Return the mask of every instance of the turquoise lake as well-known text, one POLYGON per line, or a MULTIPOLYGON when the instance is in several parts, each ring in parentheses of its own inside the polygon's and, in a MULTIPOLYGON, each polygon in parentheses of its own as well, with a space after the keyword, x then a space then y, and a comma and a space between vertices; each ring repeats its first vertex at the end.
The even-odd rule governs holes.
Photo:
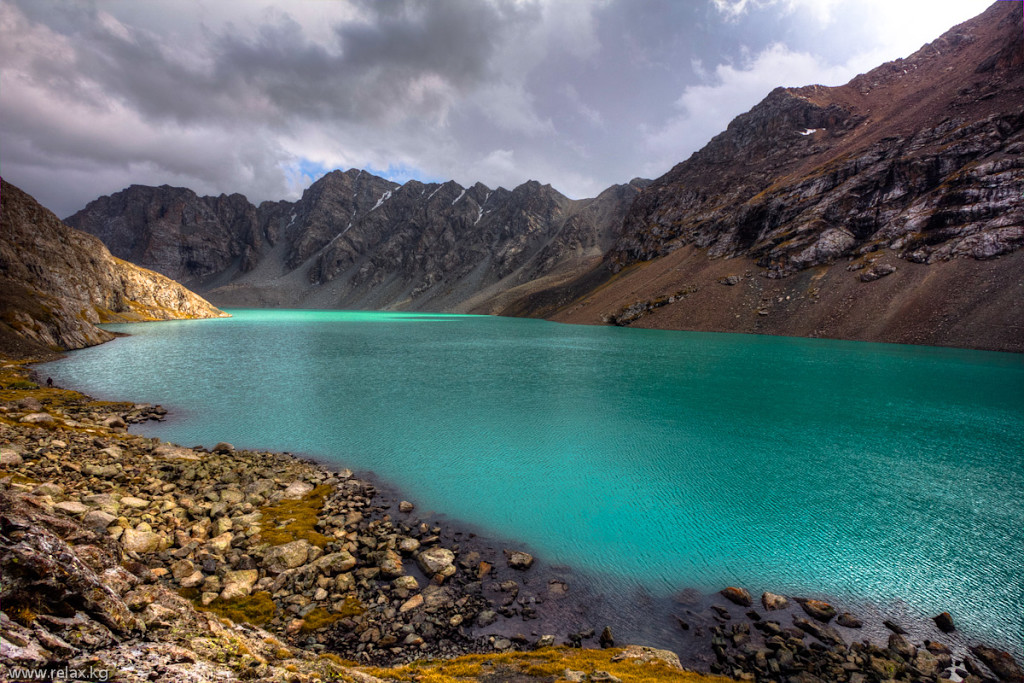
POLYGON ((142 433, 187 445, 231 441, 235 446, 302 453, 379 476, 423 508, 464 520, 500 537, 515 539, 549 562, 580 568, 612 585, 625 580, 661 596, 692 586, 713 591, 729 585, 794 594, 812 594, 885 603, 899 600, 926 616, 949 610, 959 626, 1020 650, 1024 633, 1024 356, 948 349, 788 338, 576 326, 509 318, 389 313, 233 310, 231 319, 111 326, 132 336, 72 354, 40 371, 99 398, 160 403, 172 411, 172 420, 144 425, 142 433))

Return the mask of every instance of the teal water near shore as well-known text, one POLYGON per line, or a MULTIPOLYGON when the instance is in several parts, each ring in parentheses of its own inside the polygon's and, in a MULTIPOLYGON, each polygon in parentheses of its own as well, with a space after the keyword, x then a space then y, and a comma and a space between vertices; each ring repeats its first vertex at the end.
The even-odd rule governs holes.
POLYGON ((1024 650, 1024 355, 806 339, 572 326, 533 320, 423 314, 235 310, 231 319, 110 326, 132 336, 72 354, 40 371, 100 398, 163 403, 174 419, 143 426, 142 433, 189 445, 231 441, 235 446, 298 452, 377 475, 403 490, 420 507, 470 521, 497 535, 519 539, 547 561, 585 570, 615 586, 630 581, 659 596, 692 586, 714 591, 728 584, 792 594, 817 594, 883 603, 900 600, 926 615, 949 610, 960 626, 1024 650))

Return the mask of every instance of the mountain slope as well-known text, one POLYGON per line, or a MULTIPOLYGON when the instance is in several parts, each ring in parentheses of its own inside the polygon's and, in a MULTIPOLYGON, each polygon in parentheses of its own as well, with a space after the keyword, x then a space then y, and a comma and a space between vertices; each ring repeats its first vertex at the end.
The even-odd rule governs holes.
POLYGON ((508 311, 554 314, 558 320, 594 323, 603 321, 658 327, 819 336, 1024 350, 1024 313, 1019 302, 1024 287, 1018 250, 1024 243, 1024 48, 1021 2, 998 2, 977 18, 957 26, 910 57, 886 64, 839 87, 778 88, 695 154, 652 183, 632 205, 603 272, 517 302, 508 311))
POLYGON ((0 233, 0 350, 11 355, 25 355, 55 350, 80 348, 112 339, 114 335, 97 327, 94 323, 181 318, 216 317, 224 314, 170 279, 113 257, 97 238, 69 228, 27 194, 9 183, 0 180, 0 214, 3 218, 0 233))
POLYGON ((598 198, 574 201, 533 180, 510 191, 476 184, 466 189, 454 182, 425 184, 413 180, 402 186, 361 170, 333 171, 311 185, 297 202, 265 202, 256 208, 240 195, 201 198, 185 188, 135 186, 95 201, 66 220, 71 225, 102 238, 112 252, 173 277, 222 304, 479 311, 490 312, 509 289, 547 286, 592 268, 615 242, 625 211, 647 181, 638 180, 606 190, 598 198))

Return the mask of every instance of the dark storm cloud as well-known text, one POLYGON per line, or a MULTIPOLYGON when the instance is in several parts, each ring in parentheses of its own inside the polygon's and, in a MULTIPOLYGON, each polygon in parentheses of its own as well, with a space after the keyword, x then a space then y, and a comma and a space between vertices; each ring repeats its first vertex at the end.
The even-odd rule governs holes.
MULTIPOLYGON (((0 156, 4 175, 65 216, 95 197, 134 183, 179 184, 208 193, 241 192, 256 201, 296 195, 308 179, 303 168, 400 168, 403 175, 513 186, 529 178, 543 180, 574 197, 593 196, 609 185, 639 175, 656 176, 690 154, 776 86, 842 81, 862 69, 910 51, 890 53, 906 26, 894 21, 905 5, 884 0, 591 0, 363 0, 276 3, 272 0, 58 2, 54 0, 3 0, 0 4, 0 156), (889 22, 859 16, 869 9, 889 22)), ((941 14, 933 1, 927 19, 941 14)))

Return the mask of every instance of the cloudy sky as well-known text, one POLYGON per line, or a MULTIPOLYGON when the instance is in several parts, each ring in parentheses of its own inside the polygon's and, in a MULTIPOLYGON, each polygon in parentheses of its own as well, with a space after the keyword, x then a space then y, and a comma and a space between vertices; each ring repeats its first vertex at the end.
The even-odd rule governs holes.
POLYGON ((446 180, 512 187, 530 178, 549 183, 571 197, 582 198, 637 176, 657 177, 685 158, 778 85, 839 84, 887 60, 908 55, 950 27, 985 10, 990 0, 293 0, 96 0, 0 0, 0 173, 64 218, 95 198, 135 183, 184 185, 204 194, 241 192, 254 202, 297 197, 310 182, 332 168, 363 168, 392 179, 446 180))

